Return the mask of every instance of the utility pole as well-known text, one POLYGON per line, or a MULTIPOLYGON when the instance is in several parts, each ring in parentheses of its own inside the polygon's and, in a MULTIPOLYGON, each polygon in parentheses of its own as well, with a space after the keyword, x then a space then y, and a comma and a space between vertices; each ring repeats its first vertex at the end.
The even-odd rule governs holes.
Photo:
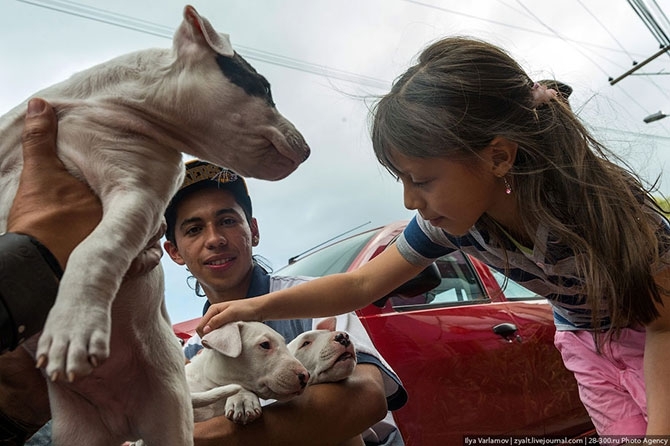
POLYGON ((662 46, 660 50, 656 53, 648 58, 644 61, 640 63, 634 63, 634 67, 629 70, 620 76, 615 79, 610 77, 609 80, 610 85, 614 85, 621 80, 630 75, 647 64, 663 54, 670 51, 670 46, 662 46))

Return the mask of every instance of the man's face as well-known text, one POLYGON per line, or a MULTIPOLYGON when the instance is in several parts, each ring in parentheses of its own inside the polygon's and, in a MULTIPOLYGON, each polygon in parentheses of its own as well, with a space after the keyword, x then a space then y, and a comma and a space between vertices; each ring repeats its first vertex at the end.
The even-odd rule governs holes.
POLYGON ((226 190, 212 188, 195 192, 184 199, 177 206, 175 229, 175 237, 176 245, 167 241, 164 246, 173 261, 181 265, 185 265, 202 286, 210 302, 216 302, 243 298, 248 288, 251 275, 253 237, 258 235, 257 223, 252 219, 251 226, 247 221, 243 210, 235 200, 233 194, 226 190))

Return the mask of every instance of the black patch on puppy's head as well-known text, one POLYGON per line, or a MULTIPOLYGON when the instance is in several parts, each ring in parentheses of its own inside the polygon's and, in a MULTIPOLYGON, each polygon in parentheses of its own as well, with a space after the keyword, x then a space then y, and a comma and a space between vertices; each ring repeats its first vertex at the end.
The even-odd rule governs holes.
POLYGON ((233 57, 218 55, 216 59, 219 66, 223 74, 233 83, 243 89, 248 95, 263 98, 271 107, 275 106, 271 93, 270 84, 265 77, 261 75, 243 58, 236 52, 233 57))

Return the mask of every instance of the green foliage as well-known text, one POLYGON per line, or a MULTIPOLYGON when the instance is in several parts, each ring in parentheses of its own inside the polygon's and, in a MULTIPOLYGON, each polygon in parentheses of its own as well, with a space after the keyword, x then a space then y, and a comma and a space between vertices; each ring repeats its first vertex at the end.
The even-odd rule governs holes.
POLYGON ((655 199, 658 204, 666 215, 666 216, 670 217, 670 201, 668 198, 664 197, 655 197, 655 199))

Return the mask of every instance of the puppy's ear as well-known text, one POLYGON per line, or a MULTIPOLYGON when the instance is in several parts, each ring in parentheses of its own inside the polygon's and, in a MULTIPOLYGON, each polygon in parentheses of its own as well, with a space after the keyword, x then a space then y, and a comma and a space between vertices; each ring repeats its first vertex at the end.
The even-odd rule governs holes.
POLYGON ((208 47, 218 54, 230 57, 234 57, 234 52, 228 34, 218 33, 207 19, 200 16, 192 6, 187 5, 184 10, 184 20, 174 36, 174 45, 180 57, 184 57, 188 54, 194 54, 199 51, 202 47, 208 47))
POLYGON ((322 320, 317 323, 315 329, 318 330, 322 330, 335 331, 336 327, 336 318, 334 317, 329 317, 322 320))
POLYGON ((233 322, 216 329, 205 335, 202 340, 203 346, 214 349, 215 350, 226 356, 235 358, 241 354, 242 349, 241 326, 239 322, 233 322))

